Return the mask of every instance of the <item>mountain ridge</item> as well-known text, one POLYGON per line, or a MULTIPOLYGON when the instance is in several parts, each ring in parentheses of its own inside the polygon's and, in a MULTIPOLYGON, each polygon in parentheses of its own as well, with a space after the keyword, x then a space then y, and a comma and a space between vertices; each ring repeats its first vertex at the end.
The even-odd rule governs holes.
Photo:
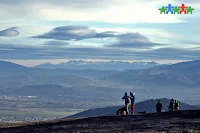
POLYGON ((58 64, 53 64, 48 62, 46 63, 35 66, 35 68, 39 68, 52 69, 60 68, 71 69, 71 68, 79 70, 87 69, 104 70, 117 70, 134 69, 143 69, 153 67, 161 65, 153 61, 151 62, 132 62, 114 61, 105 62, 103 61, 99 62, 95 62, 89 61, 89 62, 81 60, 75 61, 77 60, 71 60, 67 62, 63 62, 58 64))
POLYGON ((41 68, 27 67, 13 63, 5 61, 0 61, 0 74, 1 72, 0 78, 3 77, 8 77, 20 75, 24 75, 39 76, 59 76, 74 75, 82 77, 92 78, 101 77, 105 75, 108 75, 117 72, 116 70, 93 70, 87 69, 83 70, 67 69, 60 68, 52 69, 45 69, 41 68))

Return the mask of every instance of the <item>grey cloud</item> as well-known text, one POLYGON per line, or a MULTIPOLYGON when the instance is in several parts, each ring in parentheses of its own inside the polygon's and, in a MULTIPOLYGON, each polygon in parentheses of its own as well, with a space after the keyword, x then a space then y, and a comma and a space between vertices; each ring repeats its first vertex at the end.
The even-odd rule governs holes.
POLYGON ((115 37, 119 36, 116 34, 120 34, 119 33, 111 31, 104 31, 106 32, 96 33, 95 38, 104 38, 115 37))
POLYGON ((79 40, 95 38, 104 38, 113 37, 117 37, 117 32, 108 31, 99 33, 97 33, 97 31, 86 26, 64 26, 60 27, 57 27, 53 29, 49 32, 42 35, 32 37, 35 38, 43 38, 47 39, 64 40, 79 40))
POLYGON ((101 48, 90 47, 86 48, 76 47, 65 48, 55 47, 34 47, 14 46, 6 44, 4 45, 0 44, 0 58, 3 59, 61 59, 66 58, 71 59, 69 58, 80 59, 100 59, 121 60, 130 60, 134 59, 149 60, 155 60, 159 59, 164 60, 193 60, 200 59, 200 49, 181 49, 169 48, 155 49, 142 51, 132 50, 119 49, 107 47, 101 48))
POLYGON ((42 35, 32 37, 35 38, 43 38, 48 39, 65 40, 73 40, 71 39, 79 40, 91 38, 94 38, 96 33, 96 31, 88 28, 89 27, 83 26, 64 26, 60 27, 57 27, 53 29, 49 32, 42 35))
POLYGON ((42 55, 43 55, 42 52, 44 50, 43 48, 39 48, 27 46, 23 46, 17 45, 19 46, 7 44, 0 44, 0 58, 3 59, 41 59, 42 55))
POLYGON ((21 33, 19 32, 17 27, 11 27, 11 28, 0 31, 0 36, 9 37, 15 37, 19 35, 21 33))
POLYGON ((113 44, 109 45, 105 45, 105 46, 110 47, 117 47, 122 48, 120 47, 129 48, 150 48, 154 46, 161 45, 165 45, 163 44, 159 44, 151 42, 150 42, 148 38, 138 33, 127 33, 121 34, 117 32, 109 31, 101 32, 99 33, 95 30, 85 26, 65 26, 61 27, 57 27, 53 29, 49 32, 42 35, 32 37, 35 38, 43 38, 47 39, 64 40, 81 40, 95 38, 116 38, 117 40, 117 42, 113 44))
POLYGON ((152 50, 145 53, 150 56, 148 57, 151 58, 163 59, 167 59, 171 60, 169 59, 185 60, 193 60, 200 59, 200 49, 196 49, 190 48, 191 49, 181 48, 159 48, 161 49, 152 50))
POLYGON ((162 45, 166 45, 165 44, 161 44, 150 42, 148 38, 145 36, 138 33, 125 33, 127 34, 122 34, 117 37, 119 41, 118 42, 111 45, 106 45, 109 47, 129 48, 150 48, 154 46, 162 45))
POLYGON ((48 41, 43 44, 46 46, 65 46, 70 45, 68 42, 58 41, 48 41))

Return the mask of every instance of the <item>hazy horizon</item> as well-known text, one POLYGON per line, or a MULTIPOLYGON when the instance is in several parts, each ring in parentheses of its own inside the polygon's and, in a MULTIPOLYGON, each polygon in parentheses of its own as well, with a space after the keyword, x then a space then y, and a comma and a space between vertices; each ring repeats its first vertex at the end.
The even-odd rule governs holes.
MULTIPOLYGON (((1 60, 0 58, 0 61, 5 61, 14 63, 28 67, 34 67, 38 65, 40 65, 46 63, 50 63, 55 65, 58 64, 65 62, 73 61, 77 61, 82 60, 82 59, 63 59, 55 60, 57 59, 53 60, 1 60)), ((95 62, 103 62, 101 61, 105 62, 114 61, 131 62, 129 63, 134 62, 155 62, 159 64, 173 64, 182 62, 191 61, 189 60, 163 60, 159 61, 155 60, 157 61, 149 60, 91 60, 89 59, 85 60, 83 59, 83 61, 90 62, 90 61, 95 62)))

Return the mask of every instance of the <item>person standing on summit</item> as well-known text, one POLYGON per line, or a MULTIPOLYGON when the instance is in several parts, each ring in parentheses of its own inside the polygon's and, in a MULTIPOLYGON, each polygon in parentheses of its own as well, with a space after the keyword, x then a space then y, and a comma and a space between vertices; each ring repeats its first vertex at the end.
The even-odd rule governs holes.
POLYGON ((179 103, 176 99, 175 101, 174 104, 175 102, 174 107, 177 112, 179 109, 179 103))
POLYGON ((131 113, 134 114, 135 108, 135 93, 130 92, 130 96, 131 104, 131 113))
POLYGON ((174 99, 172 98, 169 104, 169 111, 173 111, 174 107, 174 99))
POLYGON ((160 101, 159 99, 156 105, 156 108, 157 112, 161 112, 162 110, 162 103, 161 105, 160 101))
POLYGON ((127 91, 124 96, 121 98, 125 100, 126 112, 126 114, 129 114, 129 110, 130 102, 130 97, 127 95, 127 91))

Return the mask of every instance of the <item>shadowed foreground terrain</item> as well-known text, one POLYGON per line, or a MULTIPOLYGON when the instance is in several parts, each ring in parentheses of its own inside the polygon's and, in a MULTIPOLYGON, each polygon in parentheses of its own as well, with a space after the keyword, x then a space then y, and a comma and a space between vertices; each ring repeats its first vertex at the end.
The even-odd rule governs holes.
POLYGON ((43 122, 24 124, 15 124, 1 125, 0 132, 3 133, 69 133, 87 132, 91 133, 98 132, 104 133, 108 133, 131 132, 181 132, 185 133, 196 132, 200 132, 200 110, 192 110, 188 111, 169 112, 157 113, 152 113, 141 115, 113 116, 93 117, 73 119, 65 119, 54 121, 43 122), (12 125, 14 127, 8 127, 12 125))

